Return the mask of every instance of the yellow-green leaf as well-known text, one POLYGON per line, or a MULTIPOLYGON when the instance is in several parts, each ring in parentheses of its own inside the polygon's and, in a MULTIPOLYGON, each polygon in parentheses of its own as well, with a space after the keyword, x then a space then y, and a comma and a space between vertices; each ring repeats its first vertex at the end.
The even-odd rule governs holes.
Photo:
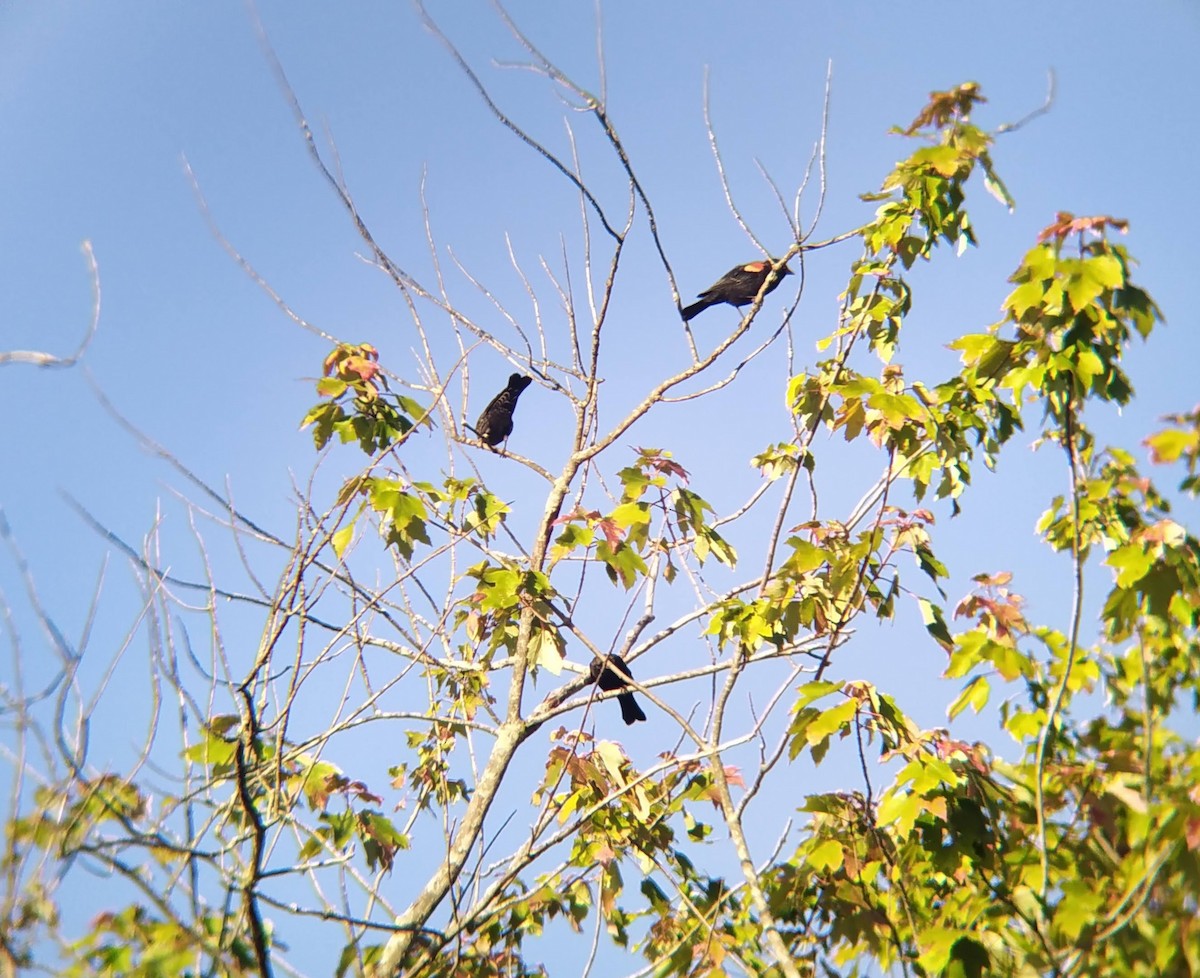
POLYGON ((922 799, 909 792, 888 793, 878 806, 877 823, 880 827, 895 823, 898 832, 902 837, 911 832, 913 824, 923 808, 922 799))
POLYGON ((552 674, 556 676, 561 674, 564 655, 562 639, 554 629, 544 628, 535 631, 530 635, 529 650, 530 659, 540 668, 544 668, 552 674))
POLYGON ((625 530, 633 525, 649 523, 650 516, 648 503, 640 502, 628 502, 618 506, 611 514, 611 518, 615 524, 625 530))
POLYGON ((832 839, 828 839, 817 844, 808 855, 808 863, 820 871, 826 871, 840 869, 844 860, 844 849, 841 843, 832 839))
POLYGON ((1200 430, 1189 431, 1173 428, 1163 430, 1147 438, 1146 443, 1151 451, 1151 460, 1159 464, 1176 462, 1184 453, 1195 453, 1200 445, 1200 430))
POLYGON ((952 720, 960 714, 969 704, 976 714, 980 713, 988 701, 990 694, 990 684, 986 676, 978 676, 971 680, 950 705, 947 710, 948 718, 952 720))
POLYGON ((948 652, 954 652, 954 642, 948 630, 941 608, 925 598, 918 598, 918 603, 924 624, 930 635, 948 652))
POLYGON ((331 538, 331 544, 338 559, 341 559, 343 555, 353 538, 354 530, 354 523, 352 522, 334 533, 331 538))
POLYGON ((844 727, 854 715, 858 704, 854 699, 849 699, 844 702, 820 713, 808 726, 806 733, 806 737, 810 745, 814 744, 844 727))

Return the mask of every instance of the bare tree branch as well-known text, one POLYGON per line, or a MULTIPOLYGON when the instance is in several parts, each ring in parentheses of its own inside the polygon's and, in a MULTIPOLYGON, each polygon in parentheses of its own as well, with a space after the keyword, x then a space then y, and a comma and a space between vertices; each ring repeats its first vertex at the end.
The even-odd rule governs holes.
POLYGON ((81 360, 92 341, 99 326, 101 306, 101 288, 98 267, 90 241, 84 240, 82 247, 91 280, 93 296, 92 313, 89 325, 80 344, 72 355, 60 356, 40 351, 17 350, 7 351, 0 351, 0 366, 12 363, 22 363, 47 368, 64 368, 73 366, 81 360))

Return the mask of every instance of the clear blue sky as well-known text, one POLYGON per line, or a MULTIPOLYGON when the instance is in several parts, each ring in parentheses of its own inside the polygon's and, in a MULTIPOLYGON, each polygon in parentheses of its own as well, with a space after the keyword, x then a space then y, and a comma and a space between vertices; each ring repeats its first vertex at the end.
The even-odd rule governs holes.
MULTIPOLYGON (((118 409, 214 486, 228 484, 244 510, 286 532, 291 522, 291 470, 302 482, 313 464, 310 435, 297 431, 328 345, 293 325, 229 259, 205 225, 182 165, 188 159, 221 230, 305 319, 346 340, 375 342, 396 373, 413 375, 412 334, 403 303, 384 277, 354 256, 363 245, 312 166, 240 2, 154 4, 13 0, 0 7, 0 348, 72 352, 90 319, 91 287, 79 246, 90 239, 100 268, 104 311, 85 369, 118 409)), ((685 301, 734 263, 756 254, 726 210, 705 134, 701 98, 707 65, 712 115, 738 201, 760 236, 784 250, 788 232, 753 162, 757 158, 787 192, 801 179, 819 130, 827 65, 832 61, 827 204, 818 236, 850 229, 870 212, 856 195, 873 190, 905 148, 887 127, 909 122, 931 90, 975 79, 990 101, 976 116, 987 128, 1022 117, 1042 103, 1049 68, 1058 77, 1054 110, 1000 141, 993 156, 1018 205, 1012 216, 978 188, 971 207, 983 248, 916 273, 907 375, 948 375, 956 360, 943 344, 998 319, 1008 273, 1058 209, 1128 218, 1128 244, 1169 323, 1130 358, 1138 401, 1125 415, 1094 419, 1108 438, 1135 448, 1159 415, 1197 403, 1193 242, 1200 199, 1196 177, 1200 7, 1193 3, 753 4, 616 2, 603 8, 609 110, 654 205, 685 301)), ((393 258, 421 280, 431 275, 419 196, 422 173, 441 259, 456 292, 477 313, 486 308, 449 262, 447 248, 517 311, 529 310, 506 253, 505 234, 526 270, 536 272, 539 255, 560 268, 560 234, 577 243, 578 207, 566 183, 491 118, 459 70, 407 4, 261 3, 260 16, 313 125, 328 127, 359 208, 393 258)), ((69 492, 123 537, 137 542, 163 514, 163 563, 196 568, 177 475, 147 454, 100 408, 83 370, 0 369, 0 503, 38 581, 43 602, 67 635, 78 639, 108 547, 59 496, 69 492)), ((1068 579, 1033 539, 1033 521, 1063 484, 1057 461, 1027 452, 1028 438, 1010 447, 999 478, 985 476, 943 545, 960 595, 970 574, 1012 568, 1034 614, 1054 621, 1068 579)), ((696 489, 725 513, 755 484, 748 457, 786 434, 782 365, 764 360, 714 406, 721 413, 699 430, 670 409, 632 430, 628 445, 667 445, 694 475, 696 489)), ((666 281, 643 236, 633 247, 616 299, 605 368, 610 420, 685 350, 666 281)), ((430 10, 512 115, 558 152, 567 152, 562 106, 541 78, 490 64, 523 59, 488 4, 433 3, 430 10)), ((543 51, 584 86, 599 87, 592 4, 519 2, 509 9, 543 51)), ((927 693, 941 655, 931 646, 909 656, 889 648, 860 670, 905 696, 923 724, 939 724, 949 690, 927 693)), ((852 246, 815 256, 797 322, 800 363, 817 358, 806 339, 832 330, 852 246)), ((522 405, 513 447, 557 471, 567 435, 549 393, 534 387, 522 405)), ((45 638, 35 629, 12 558, 1 556, 0 577, 34 680, 54 674, 45 638)), ((124 561, 111 564, 92 646, 119 646, 136 610, 124 561)), ((619 177, 589 120, 574 116, 586 173, 620 201, 619 177)), ((485 348, 472 361, 472 418, 512 368, 485 348)), ((736 319, 720 309, 697 321, 696 334, 715 338, 736 319)), ((514 480, 507 499, 538 485, 486 460, 485 475, 514 480)), ((852 473, 828 489, 853 501, 865 486, 852 473)), ((116 758, 129 737, 97 732, 116 758)), ((242 641, 253 647, 257 624, 248 620, 242 641)), ((0 682, 11 668, 8 650, 0 654, 0 682)))

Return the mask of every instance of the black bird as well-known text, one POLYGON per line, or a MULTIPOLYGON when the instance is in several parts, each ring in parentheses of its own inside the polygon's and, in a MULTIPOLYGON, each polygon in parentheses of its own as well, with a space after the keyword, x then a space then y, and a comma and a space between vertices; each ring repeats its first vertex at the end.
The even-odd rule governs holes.
MULTIPOLYGON (((758 260, 744 265, 734 267, 700 295, 698 301, 689 305, 682 310, 683 320, 688 321, 711 306, 724 303, 739 307, 752 303, 760 291, 772 268, 772 261, 758 260)), ((785 276, 792 274, 788 266, 784 265, 776 272, 774 280, 766 291, 768 295, 776 288, 785 276)))
MULTIPOLYGON (((601 690, 609 691, 627 688, 632 675, 627 665, 622 658, 614 654, 610 654, 604 659, 594 659, 589 670, 589 681, 596 683, 601 690)), ((639 721, 645 721, 647 717, 631 692, 626 692, 617 697, 625 724, 629 725, 639 721)))
POLYGON ((506 386, 486 407, 477 421, 474 429, 482 441, 494 447, 507 440, 513 430, 513 416, 519 396, 532 382, 531 377, 513 373, 510 377, 506 386))

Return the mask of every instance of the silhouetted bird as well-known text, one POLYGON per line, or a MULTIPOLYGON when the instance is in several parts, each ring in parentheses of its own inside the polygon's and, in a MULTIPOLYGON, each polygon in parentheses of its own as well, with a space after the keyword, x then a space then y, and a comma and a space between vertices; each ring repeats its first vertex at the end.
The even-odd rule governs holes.
MULTIPOLYGON (((711 306, 724 303, 739 307, 752 303, 770 272, 772 265, 770 261, 758 260, 732 269, 706 290, 699 294, 699 300, 682 309, 683 320, 687 321, 711 306)), ((767 295, 776 288, 785 276, 793 274, 785 264, 777 271, 776 276, 767 290, 767 295)))
POLYGON ((505 441, 513 432, 513 415, 519 396, 532 382, 532 378, 515 373, 510 376, 506 387, 489 403, 480 416, 474 429, 482 441, 493 447, 505 441))
MULTIPOLYGON (((602 691, 609 691, 626 688, 632 675, 627 665, 622 658, 611 653, 606 659, 594 659, 589 670, 589 680, 597 684, 602 691)), ((648 719, 631 691, 617 696, 624 722, 628 725, 638 721, 644 721, 648 719)))

